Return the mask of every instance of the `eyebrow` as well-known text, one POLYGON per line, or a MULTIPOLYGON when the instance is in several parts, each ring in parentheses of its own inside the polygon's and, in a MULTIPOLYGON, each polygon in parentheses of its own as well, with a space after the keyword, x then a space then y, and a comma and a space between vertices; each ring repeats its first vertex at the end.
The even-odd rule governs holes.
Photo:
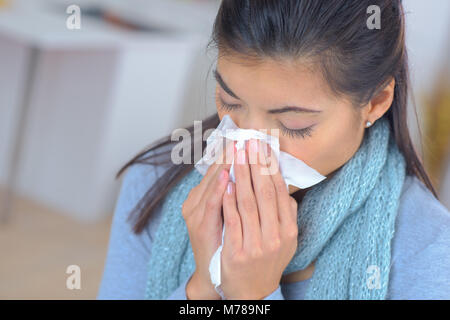
MULTIPOLYGON (((319 110, 314 110, 303 107, 297 106, 286 106, 281 108, 268 110, 269 115, 270 114, 279 114, 288 112, 305 113, 319 113, 323 112, 319 110)), ((228 86, 223 79, 221 75, 217 69, 214 69, 214 75, 215 79, 219 84, 225 92, 226 92, 231 96, 236 99, 241 100, 228 86)))
POLYGON ((216 68, 214 71, 214 76, 217 82, 218 82, 225 92, 229 93, 228 94, 236 99, 240 100, 240 99, 228 86, 225 82, 220 74, 216 68))

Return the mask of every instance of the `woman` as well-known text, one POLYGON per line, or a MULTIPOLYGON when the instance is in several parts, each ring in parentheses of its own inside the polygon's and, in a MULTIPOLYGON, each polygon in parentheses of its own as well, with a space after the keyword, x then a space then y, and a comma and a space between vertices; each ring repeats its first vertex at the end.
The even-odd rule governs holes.
POLYGON ((249 142, 244 152, 235 153, 236 183, 228 183, 230 163, 213 164, 204 177, 198 174, 191 164, 174 164, 170 159, 173 142, 167 137, 135 157, 120 170, 119 175, 128 168, 115 212, 105 270, 98 299, 221 299, 220 293, 227 299, 435 299, 450 298, 450 214, 437 198, 436 193, 411 143, 407 125, 408 69, 403 8, 400 0, 361 1, 251 0, 223 0, 214 25, 212 41, 219 51, 215 72, 217 113, 202 123, 203 132, 216 127, 224 115, 229 115, 241 129, 280 129, 280 149, 298 158, 328 178, 309 189, 284 188, 280 172, 265 177, 256 172, 268 162, 248 163, 252 155, 277 163, 262 143, 249 142), (208 268, 211 257, 220 244, 223 223, 226 228, 221 260, 221 292, 212 286, 208 268), (368 8, 371 4, 380 7, 380 29, 368 28, 368 8), (132 226, 126 220, 135 217, 132 226))

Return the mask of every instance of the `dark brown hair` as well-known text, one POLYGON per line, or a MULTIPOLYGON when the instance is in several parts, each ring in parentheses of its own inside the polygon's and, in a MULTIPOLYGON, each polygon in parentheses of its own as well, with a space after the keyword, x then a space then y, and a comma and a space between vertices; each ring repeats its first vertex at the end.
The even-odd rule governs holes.
MULTIPOLYGON (((417 176, 438 199, 436 192, 411 142, 407 124, 407 107, 408 89, 410 85, 407 54, 405 43, 405 18, 401 0, 323 0, 319 1, 301 0, 222 0, 213 28, 212 37, 207 47, 214 46, 221 55, 233 55, 243 57, 249 61, 256 61, 268 58, 278 59, 289 58, 309 58, 316 62, 334 93, 350 97, 356 107, 366 104, 394 78, 395 84, 393 103, 384 116, 388 119, 397 144, 407 163, 407 174, 417 176), (366 22, 369 16, 366 9, 372 5, 378 5, 381 13, 381 29, 368 29, 366 22)), ((134 233, 140 233, 147 224, 153 210, 161 201, 172 187, 191 170, 198 159, 191 159, 190 164, 173 164, 171 160, 171 148, 158 152, 164 146, 172 146, 171 135, 157 141, 137 155, 122 167, 118 173, 117 178, 131 165, 139 163, 153 165, 169 165, 168 169, 148 190, 130 214, 129 219, 134 218, 134 233)), ((218 115, 216 114, 202 121, 202 131, 216 128, 219 123, 218 115)), ((193 135, 195 126, 190 126, 187 130, 193 135)), ((202 140, 202 151, 206 146, 206 141, 202 140)))

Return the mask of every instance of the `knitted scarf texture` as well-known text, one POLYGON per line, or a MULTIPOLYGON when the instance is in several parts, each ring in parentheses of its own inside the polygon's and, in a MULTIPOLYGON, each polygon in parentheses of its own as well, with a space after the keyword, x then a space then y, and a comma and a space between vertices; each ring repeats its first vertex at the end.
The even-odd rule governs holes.
MULTIPOLYGON (((391 263, 391 241, 394 235, 396 218, 399 206, 399 200, 406 173, 406 162, 395 142, 387 119, 381 118, 371 127, 366 130, 364 138, 358 150, 351 159, 335 172, 333 176, 311 187, 305 195, 298 208, 298 246, 296 252, 283 272, 283 275, 304 269, 315 260, 315 267, 313 275, 309 282, 304 299, 366 299, 371 300, 386 299, 388 288, 391 263)), ((192 275, 195 270, 195 262, 186 225, 181 212, 181 207, 191 189, 197 185, 204 177, 194 168, 171 189, 164 199, 161 210, 163 215, 152 245, 145 296, 146 299, 167 299, 173 291, 192 275)))

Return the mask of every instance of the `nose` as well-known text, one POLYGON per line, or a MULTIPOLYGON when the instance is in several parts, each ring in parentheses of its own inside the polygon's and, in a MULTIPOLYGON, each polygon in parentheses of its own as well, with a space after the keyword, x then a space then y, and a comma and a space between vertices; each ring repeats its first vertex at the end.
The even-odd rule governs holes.
POLYGON ((236 119, 233 118, 233 120, 238 127, 242 129, 248 129, 259 130, 264 129, 264 124, 263 120, 249 113, 235 117, 236 119))

